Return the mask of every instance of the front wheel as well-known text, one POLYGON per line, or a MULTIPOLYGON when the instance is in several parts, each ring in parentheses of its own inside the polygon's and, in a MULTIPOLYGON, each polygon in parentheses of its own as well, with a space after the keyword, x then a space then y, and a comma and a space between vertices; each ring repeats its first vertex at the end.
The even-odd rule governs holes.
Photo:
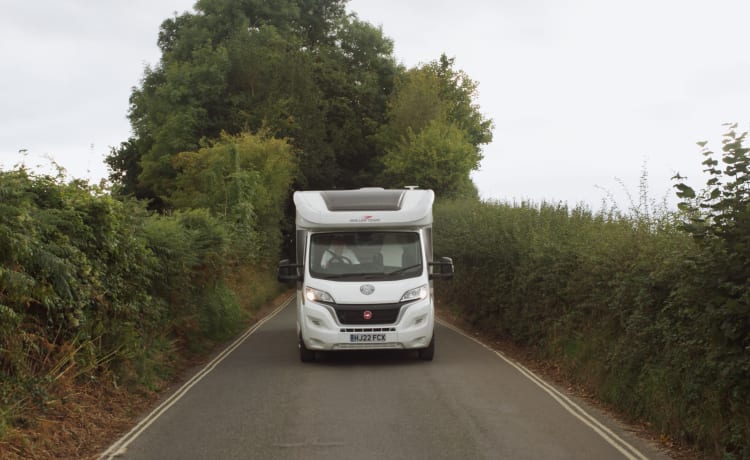
POLYGON ((419 349, 418 352, 419 359, 427 361, 432 361, 434 357, 435 347, 435 338, 434 333, 431 341, 427 348, 419 349))
POLYGON ((315 362, 315 351, 307 349, 302 338, 300 334, 299 340, 299 344, 300 358, 301 362, 315 362))

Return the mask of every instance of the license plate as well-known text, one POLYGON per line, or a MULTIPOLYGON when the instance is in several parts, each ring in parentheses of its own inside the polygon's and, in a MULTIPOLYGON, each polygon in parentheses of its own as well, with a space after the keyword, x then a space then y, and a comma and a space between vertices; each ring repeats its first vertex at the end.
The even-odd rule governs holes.
POLYGON ((371 343, 386 342, 386 333, 359 333, 357 334, 350 334, 350 343, 371 343))

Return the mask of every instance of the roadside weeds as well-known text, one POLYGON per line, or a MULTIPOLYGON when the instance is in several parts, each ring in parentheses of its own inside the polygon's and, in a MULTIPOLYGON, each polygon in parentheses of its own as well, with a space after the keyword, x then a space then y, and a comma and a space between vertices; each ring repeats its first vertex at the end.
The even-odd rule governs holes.
MULTIPOLYGON (((99 380, 66 382, 59 393, 66 395, 41 409, 36 409, 25 416, 29 422, 23 428, 10 428, 0 443, 0 458, 9 460, 32 459, 40 460, 55 459, 95 459, 139 420, 190 377, 193 372, 226 347, 236 337, 232 337, 215 345, 208 351, 181 359, 176 364, 176 371, 170 380, 159 382, 154 389, 141 388, 136 392, 129 391, 110 382, 99 380)), ((256 323, 276 308, 289 293, 285 292, 254 311, 244 326, 244 330, 256 323)))

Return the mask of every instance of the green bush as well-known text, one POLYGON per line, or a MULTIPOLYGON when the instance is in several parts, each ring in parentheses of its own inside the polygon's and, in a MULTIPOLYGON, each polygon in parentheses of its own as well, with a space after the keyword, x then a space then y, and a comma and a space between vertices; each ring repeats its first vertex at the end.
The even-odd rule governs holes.
MULTIPOLYGON (((610 212, 593 213, 581 207, 570 209, 564 205, 484 203, 474 201, 440 202, 435 207, 435 254, 452 256, 456 267, 455 281, 438 286, 439 298, 476 327, 536 350, 539 356, 557 361, 570 377, 631 416, 650 422, 657 429, 678 441, 696 445, 722 458, 748 458, 750 454, 750 295, 747 249, 747 199, 725 206, 713 201, 693 203, 686 224, 669 214, 632 213, 631 217, 610 212), (701 209, 721 210, 722 216, 703 217, 701 209)), ((726 163, 737 166, 738 142, 725 143, 734 159, 726 163)), ((705 197, 730 197, 739 187, 717 193, 708 191, 705 197)))
POLYGON ((65 184, 58 178, 32 175, 22 168, 0 173, 0 320, 0 367, 3 414, 20 413, 29 404, 44 405, 56 381, 86 374, 94 378, 106 363, 117 367, 119 362, 132 359, 143 347, 140 338, 159 330, 159 321, 163 313, 149 292, 149 279, 155 268, 153 257, 140 234, 141 223, 146 214, 137 203, 116 201, 95 187, 76 181, 65 184))
MULTIPOLYGON (((80 181, 65 182, 63 177, 37 176, 22 168, 10 171, 0 171, 0 437, 9 427, 32 424, 34 411, 42 411, 63 399, 55 392, 70 382, 113 382, 135 389, 156 387, 172 374, 180 358, 188 351, 202 350, 238 331, 246 312, 269 300, 279 289, 275 280, 254 274, 269 268, 250 263, 277 258, 281 212, 271 212, 268 203, 235 201, 236 206, 259 210, 249 236, 235 218, 211 210, 188 207, 165 216, 148 213, 144 203, 113 198, 107 191, 80 181), (266 242, 265 246, 244 244, 249 240, 266 242)), ((283 201, 288 185, 287 179, 278 179, 278 190, 269 186, 264 193, 282 195, 273 199, 283 201)))

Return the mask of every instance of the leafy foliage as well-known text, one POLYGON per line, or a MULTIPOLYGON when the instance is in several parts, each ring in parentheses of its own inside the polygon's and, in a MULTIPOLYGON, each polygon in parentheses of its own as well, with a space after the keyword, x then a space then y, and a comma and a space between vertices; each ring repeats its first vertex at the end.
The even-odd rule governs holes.
MULTIPOLYGON (((706 334, 705 342, 700 344, 700 351, 706 354, 707 362, 704 368, 707 380, 712 378, 719 398, 715 403, 715 412, 718 417, 737 408, 747 409, 750 405, 750 359, 747 354, 750 349, 750 148, 746 147, 747 132, 736 133, 737 125, 732 123, 724 137, 720 160, 702 141, 705 171, 709 176, 704 190, 699 193, 683 182, 675 184, 678 196, 684 200, 680 205, 686 216, 683 227, 696 241, 702 251, 690 259, 695 268, 688 273, 689 282, 679 293, 682 298, 699 306, 693 319, 695 326, 706 334), (720 169, 720 162, 725 166, 720 169)), ((742 416, 728 423, 725 429, 733 445, 742 447, 744 458, 750 456, 748 441, 748 417, 742 416)))
POLYGON ((453 60, 442 55, 440 60, 408 71, 399 79, 389 102, 386 124, 382 125, 377 138, 384 147, 383 168, 380 181, 388 186, 418 185, 435 190, 437 196, 452 197, 461 196, 476 197, 477 193, 469 177, 470 172, 478 169, 482 156, 480 145, 491 141, 492 122, 483 117, 474 102, 477 85, 462 72, 453 69, 453 60))
POLYGON ((42 403, 46 389, 66 373, 72 376, 88 373, 94 378, 97 367, 104 362, 114 362, 142 354, 142 344, 122 338, 121 334, 149 336, 162 325, 164 310, 150 289, 149 275, 156 269, 156 262, 140 235, 145 211, 137 203, 116 201, 98 189, 76 181, 66 184, 49 176, 34 177, 23 169, 0 173, 0 248, 0 298, 2 326, 0 330, 0 391, 5 395, 1 412, 6 415, 9 407, 23 414, 19 408, 30 402, 42 403))
MULTIPOLYGON (((45 408, 60 401, 57 388, 65 381, 80 379, 150 387, 168 374, 179 354, 175 349, 197 349, 238 330, 243 309, 249 308, 245 300, 239 299, 230 287, 238 285, 234 272, 252 273, 252 264, 278 257, 278 236, 264 237, 264 231, 277 236, 281 211, 276 209, 288 187, 292 172, 259 181, 253 199, 266 199, 266 208, 259 203, 252 227, 246 231, 228 217, 205 209, 188 209, 161 216, 148 213, 144 204, 129 200, 119 201, 101 189, 79 181, 65 183, 61 177, 36 176, 23 169, 0 172, 0 380, 0 428, 29 423, 25 417, 31 407, 45 408), (268 242, 254 245, 250 255, 245 252, 248 240, 268 242)), ((278 150, 278 156, 266 155, 256 166, 264 174, 287 166, 288 148, 281 140, 267 144, 246 134, 236 141, 239 154, 246 160, 254 158, 245 144, 278 150)), ((256 305, 278 292, 276 283, 264 278, 257 294, 243 287, 256 305)), ((237 208, 248 208, 243 194, 237 197, 237 208)), ((225 138, 221 148, 230 148, 234 139, 225 138)))
MULTIPOLYGON (((688 200, 680 203, 680 208, 692 218, 686 226, 686 230, 698 239, 706 239, 717 238, 727 245, 731 252, 744 256, 744 264, 750 263, 750 187, 750 149, 744 146, 748 132, 736 133, 737 124, 729 125, 730 130, 724 135, 721 162, 725 165, 724 169, 718 169, 720 165, 713 152, 707 148, 705 142, 698 143, 703 149, 705 171, 709 176, 705 189, 699 195, 689 186, 683 182, 675 184, 678 197, 688 200)), ((682 179, 678 174, 677 179, 682 179)))
POLYGON ((208 209, 213 215, 221 218, 230 230, 236 253, 245 255, 242 259, 268 263, 264 256, 274 255, 281 242, 280 223, 284 216, 284 203, 288 196, 296 168, 291 146, 283 140, 271 138, 264 134, 256 135, 243 133, 236 136, 222 135, 219 140, 195 152, 183 152, 173 158, 173 166, 177 173, 174 183, 176 188, 168 200, 176 209, 208 209))
POLYGON ((244 131, 267 129, 276 137, 289 139, 300 153, 297 183, 313 188, 352 187, 367 179, 372 156, 378 152, 372 136, 384 119, 386 100, 398 69, 392 56, 392 43, 383 36, 381 30, 346 13, 343 0, 329 0, 322 2, 278 0, 267 2, 244 0, 203 0, 196 3, 196 13, 187 13, 163 22, 159 38, 162 56, 159 66, 147 69, 141 85, 132 92, 130 116, 135 138, 113 151, 108 161, 114 169, 111 179, 120 180, 123 193, 154 200, 156 207, 174 191, 175 170, 171 158, 180 152, 197 150, 204 139, 217 139, 222 131, 234 135, 244 131))
POLYGON ((385 183, 396 186, 415 185, 434 190, 443 197, 459 196, 466 192, 463 186, 468 180, 470 172, 478 168, 480 156, 477 150, 467 140, 464 132, 454 124, 448 125, 438 120, 433 120, 416 134, 411 128, 407 128, 407 132, 401 143, 387 153, 383 160, 385 168, 383 174, 385 183))
MULTIPOLYGON (((482 157, 480 146, 492 140, 492 122, 484 117, 476 104, 477 86, 464 72, 454 69, 454 60, 442 55, 439 60, 405 72, 393 58, 393 43, 377 28, 345 12, 345 0, 312 1, 308 0, 200 0, 195 5, 196 12, 173 17, 162 24, 158 42, 163 54, 159 65, 146 69, 141 85, 133 90, 129 115, 135 136, 113 150, 107 160, 120 193, 150 200, 153 209, 169 209, 178 171, 173 158, 182 152, 195 151, 220 138, 222 131, 229 135, 262 131, 273 137, 287 139, 298 155, 295 183, 299 189, 357 188, 366 185, 399 185, 398 180, 413 183, 422 177, 407 176, 402 168, 391 169, 399 160, 382 161, 385 156, 408 156, 410 149, 423 150, 427 137, 436 153, 449 148, 444 164, 462 151, 475 170, 482 157), (433 123, 449 128, 451 136, 443 142, 431 133, 421 134, 422 129, 433 123), (458 148, 456 139, 462 137, 464 145, 458 148)), ((477 195, 463 160, 445 193, 477 195)))
POLYGON ((748 251, 748 220, 747 167, 750 163, 745 134, 736 134, 733 126, 725 137, 721 160, 704 148, 709 178, 706 190, 698 193, 682 182, 675 187, 683 200, 681 215, 653 214, 637 208, 630 216, 605 211, 595 214, 581 207, 571 209, 563 205, 482 203, 474 201, 442 201, 435 209, 435 254, 452 255, 457 268, 454 282, 439 286, 440 296, 476 326, 534 349, 543 357, 556 361, 573 379, 632 416, 648 421, 657 429, 679 442, 697 445, 719 458, 747 458, 750 454, 750 298, 748 251), (726 168, 717 169, 720 160, 726 168))
POLYGON ((440 97, 447 105, 447 119, 457 124, 461 129, 466 131, 470 143, 477 148, 481 145, 490 143, 492 139, 493 122, 482 115, 475 100, 478 95, 478 83, 474 81, 463 71, 454 69, 455 59, 449 58, 444 54, 437 60, 431 62, 423 68, 436 76, 439 83, 439 91, 440 97))

